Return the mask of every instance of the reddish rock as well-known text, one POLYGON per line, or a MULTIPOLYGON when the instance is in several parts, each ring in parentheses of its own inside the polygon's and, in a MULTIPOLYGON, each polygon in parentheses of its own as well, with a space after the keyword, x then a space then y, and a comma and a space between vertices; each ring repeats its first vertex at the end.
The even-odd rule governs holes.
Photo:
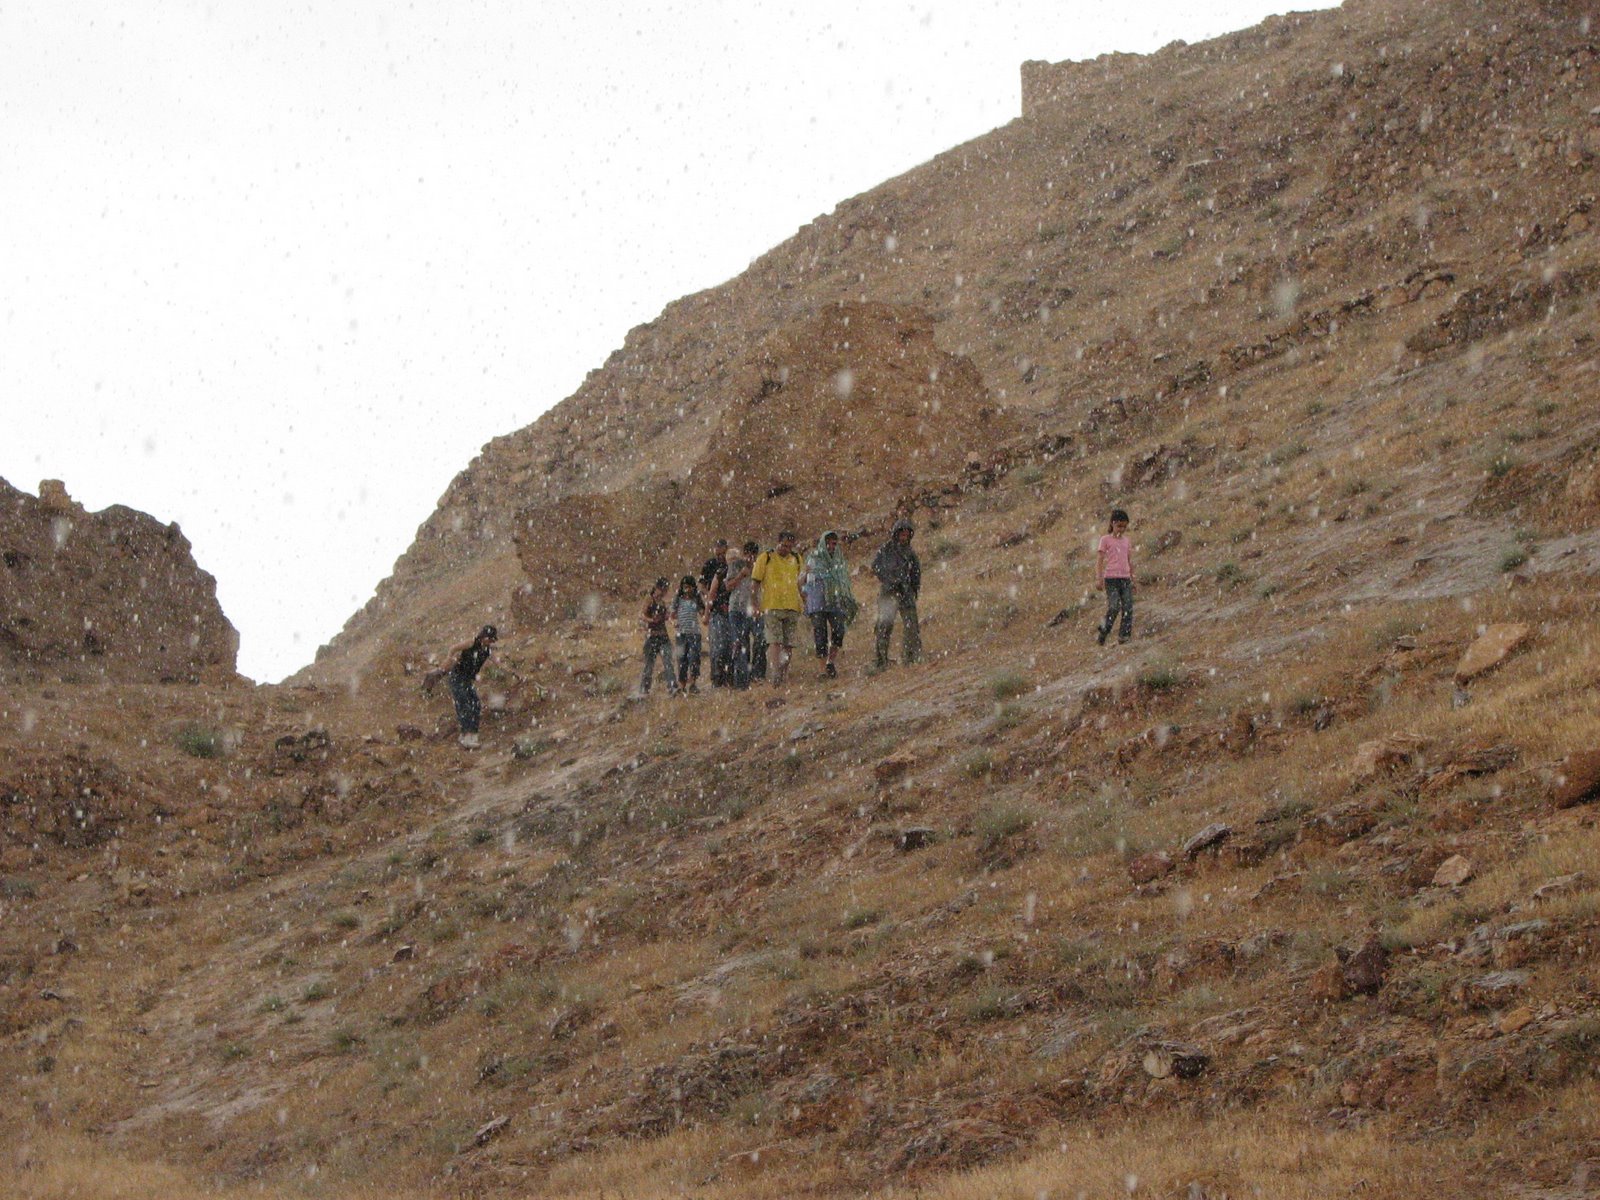
POLYGON ((1174 868, 1174 861, 1167 852, 1157 851, 1135 857, 1127 865, 1129 876, 1136 885, 1148 884, 1169 874, 1174 868))
POLYGON ((1600 798, 1600 751, 1589 750, 1568 755, 1561 763, 1556 776, 1553 800, 1557 808, 1568 808, 1600 798))
POLYGON ((1359 995, 1376 994, 1382 987, 1387 973, 1389 952, 1377 938, 1368 939, 1357 951, 1350 952, 1341 948, 1337 953, 1340 960, 1342 981, 1349 993, 1359 995))
POLYGON ((1427 745, 1427 739, 1414 735, 1398 734, 1362 743, 1359 747, 1352 768, 1354 775, 1359 781, 1392 771, 1411 762, 1427 745))
POLYGON ((1456 667, 1455 679, 1458 684, 1465 684, 1493 670, 1526 645, 1531 637, 1531 627, 1524 623, 1501 623, 1489 626, 1469 647, 1456 667))
POLYGON ((880 785, 887 785, 905 776, 915 764, 915 757, 907 752, 901 752, 886 757, 875 765, 873 771, 876 782, 880 785))

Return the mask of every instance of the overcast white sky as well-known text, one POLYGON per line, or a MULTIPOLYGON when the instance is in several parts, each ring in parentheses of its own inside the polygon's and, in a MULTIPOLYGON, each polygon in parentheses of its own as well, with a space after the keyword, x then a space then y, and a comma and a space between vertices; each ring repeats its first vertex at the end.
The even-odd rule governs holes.
POLYGON ((718 283, 837 203, 1018 115, 1021 61, 1077 59, 1217 35, 1290 7, 1279 0, 994 0, 683 0, 677 3, 510 0, 333 0, 294 4, 263 0, 0 0, 0 476, 26 490, 55 477, 92 510, 120 502, 181 523, 242 637, 240 670, 273 681, 304 664, 387 573, 451 478, 489 438, 524 426, 565 396, 638 324, 680 295, 718 283))

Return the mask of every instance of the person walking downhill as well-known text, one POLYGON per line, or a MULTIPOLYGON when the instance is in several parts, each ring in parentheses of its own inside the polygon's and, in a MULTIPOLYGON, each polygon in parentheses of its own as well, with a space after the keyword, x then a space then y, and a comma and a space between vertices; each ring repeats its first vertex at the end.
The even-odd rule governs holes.
POLYGON ((728 553, 729 547, 726 538, 717 538, 711 556, 701 569, 700 583, 708 608, 706 620, 709 646, 710 668, 710 683, 715 689, 729 685, 729 665, 732 651, 729 612, 729 592, 725 584, 729 569, 728 553))
POLYGON ((789 529, 779 533, 776 549, 759 554, 752 571, 752 577, 760 587, 758 605, 764 611, 769 660, 769 677, 774 687, 782 686, 785 681, 802 610, 802 601, 799 589, 799 577, 803 563, 794 549, 795 535, 789 529))
POLYGON ((673 614, 677 629, 678 681, 678 694, 697 694, 702 654, 701 620, 707 609, 693 575, 684 575, 681 580, 673 605, 673 614))
POLYGON ((651 685, 652 668, 658 656, 661 663, 661 677, 670 694, 676 695, 677 684, 674 674, 671 640, 667 628, 669 613, 667 598, 670 585, 667 579, 659 577, 654 584, 642 614, 642 624, 646 634, 643 650, 643 672, 640 680, 639 697, 648 696, 651 685))
POLYGON ((728 685, 739 690, 748 688, 751 677, 753 632, 755 623, 751 612, 754 588, 750 573, 759 548, 755 542, 746 541, 739 552, 727 560, 726 576, 714 585, 715 590, 726 594, 729 650, 726 680, 728 685))
POLYGON ((816 657, 823 662, 826 677, 837 677, 837 659, 848 626, 853 623, 859 607, 853 595, 849 568, 839 548, 839 537, 836 531, 827 531, 819 539, 815 547, 807 557, 802 579, 802 590, 807 613, 812 623, 816 657))
POLYGON ((1128 513, 1121 509, 1114 509, 1111 514, 1108 533, 1099 538, 1096 557, 1097 580, 1107 596, 1107 610, 1097 636, 1098 645, 1104 646, 1120 612, 1121 620, 1118 643, 1125 644, 1132 638, 1133 594, 1131 544, 1125 533, 1129 523, 1128 513))
POLYGON ((452 664, 447 677, 460 729, 459 742, 464 748, 475 749, 479 748, 479 736, 481 705, 475 686, 475 679, 490 656, 498 636, 495 626, 486 624, 472 641, 455 647, 451 651, 452 664))
POLYGON ((875 647, 874 674, 887 669, 893 625, 897 613, 902 621, 902 661, 906 666, 918 662, 922 658, 917 603, 921 582, 920 561, 911 546, 914 529, 910 521, 902 519, 895 523, 890 538, 874 557, 870 568, 880 584, 875 626, 875 647))

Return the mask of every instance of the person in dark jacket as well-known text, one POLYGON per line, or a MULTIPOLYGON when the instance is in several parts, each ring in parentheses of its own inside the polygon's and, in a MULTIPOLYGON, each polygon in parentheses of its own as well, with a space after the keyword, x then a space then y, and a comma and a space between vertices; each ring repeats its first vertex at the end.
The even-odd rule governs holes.
POLYGON ((871 571, 880 584, 875 626, 875 653, 874 672, 887 669, 893 625, 897 612, 902 622, 902 661, 908 666, 921 660, 920 630, 916 604, 921 582, 920 561, 911 546, 914 529, 909 521, 901 519, 894 526, 889 541, 878 551, 871 564, 871 571))
POLYGON ((473 641, 453 648, 451 652, 453 662, 447 677, 460 729, 459 743, 465 748, 474 749, 479 747, 479 732, 481 712, 481 703, 475 688, 475 679, 492 653, 492 646, 497 640, 497 629, 492 625, 485 625, 473 641))

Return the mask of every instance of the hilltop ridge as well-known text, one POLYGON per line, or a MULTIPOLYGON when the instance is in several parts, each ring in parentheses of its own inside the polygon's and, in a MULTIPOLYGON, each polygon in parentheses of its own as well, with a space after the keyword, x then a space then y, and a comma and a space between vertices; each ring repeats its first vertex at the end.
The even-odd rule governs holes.
POLYGON ((1586 4, 1363 0, 1192 46, 1025 71, 1025 115, 819 217, 726 284, 671 304, 539 422, 494 441, 460 474, 371 603, 288 685, 28 680, 0 701, 0 1066, 14 1082, 2 1139, 24 1197, 304 1194, 786 1197, 800 1195, 1279 1197, 1485 1195, 1561 1200, 1593 1195, 1600 1007, 1600 757, 1600 343, 1596 339, 1600 54, 1586 4), (841 528, 858 574, 897 513, 916 520, 927 663, 866 676, 867 625, 851 629, 837 681, 802 658, 787 689, 632 702, 640 583, 699 562, 712 535, 770 538, 778 521, 841 528), (483 677, 485 750, 462 752, 445 699, 420 686, 443 649, 489 618, 504 635, 483 677), (1097 647, 1092 547, 1113 504, 1133 513, 1136 613, 1131 645, 1097 647))

